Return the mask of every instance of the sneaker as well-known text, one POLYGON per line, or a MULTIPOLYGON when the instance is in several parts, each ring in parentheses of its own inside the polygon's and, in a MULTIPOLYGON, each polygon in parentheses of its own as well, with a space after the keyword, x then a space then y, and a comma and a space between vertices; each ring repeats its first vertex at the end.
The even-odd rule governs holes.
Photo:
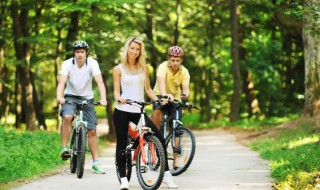
POLYGON ((92 165, 92 169, 95 173, 100 174, 105 174, 106 173, 104 169, 101 167, 100 162, 97 162, 92 165))
POLYGON ((178 186, 173 182, 172 175, 170 174, 166 174, 166 172, 163 178, 163 183, 166 184, 169 189, 178 189, 178 186))
POLYGON ((70 152, 70 150, 66 147, 62 147, 61 152, 61 156, 62 160, 69 160, 67 159, 71 157, 70 152))
POLYGON ((124 177, 120 179, 121 183, 120 188, 120 190, 128 190, 129 189, 129 185, 128 181, 126 177, 124 177))

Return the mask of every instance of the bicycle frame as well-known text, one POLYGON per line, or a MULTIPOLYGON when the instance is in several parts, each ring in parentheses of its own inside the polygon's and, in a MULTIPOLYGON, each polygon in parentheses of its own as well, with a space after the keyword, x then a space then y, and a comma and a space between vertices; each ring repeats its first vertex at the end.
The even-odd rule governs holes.
MULTIPOLYGON (((143 149, 145 142, 144 136, 147 134, 152 133, 151 128, 150 128, 146 126, 145 115, 145 108, 144 110, 145 105, 139 103, 134 101, 133 103, 135 103, 139 105, 140 107, 141 117, 140 119, 141 123, 139 122, 137 128, 138 126, 138 131, 134 131, 131 127, 129 122, 128 132, 129 134, 135 141, 133 144, 129 144, 127 147, 127 150, 134 150, 134 153, 133 160, 136 160, 137 155, 138 151, 137 146, 137 141, 141 152, 142 158, 143 163, 146 164, 147 162, 145 151, 143 149)), ((156 156, 154 148, 152 146, 151 150, 152 160, 155 165, 156 162, 156 156)))
POLYGON ((164 110, 163 119, 163 121, 161 127, 161 131, 163 135, 164 138, 166 138, 166 130, 168 126, 169 124, 170 126, 170 120, 173 118, 171 127, 169 133, 171 132, 173 133, 173 137, 175 137, 175 134, 172 132, 175 131, 179 126, 183 126, 183 122, 180 119, 180 111, 179 113, 180 108, 188 107, 190 108, 194 108, 198 110, 200 110, 199 108, 187 102, 184 104, 179 101, 180 100, 175 99, 169 102, 173 103, 176 107, 175 108, 175 117, 171 115, 170 117, 168 111, 168 109, 164 110))
POLYGON ((176 140, 175 135, 177 135, 173 132, 180 126, 183 126, 183 122, 178 118, 180 118, 180 114, 179 110, 182 106, 183 107, 181 103, 176 100, 172 102, 175 104, 178 104, 176 108, 175 109, 175 117, 173 116, 169 116, 168 111, 169 110, 165 110, 163 116, 163 123, 161 126, 161 130, 164 138, 166 138, 166 130, 168 125, 170 125, 170 120, 173 118, 171 127, 169 133, 170 134, 171 132, 173 136, 172 140, 172 144, 173 144, 176 146, 180 147, 180 141, 179 144, 176 144, 176 140))
MULTIPOLYGON (((70 161, 70 169, 71 173, 75 173, 77 170, 77 174, 78 178, 82 178, 84 172, 85 158, 85 154, 87 150, 88 144, 87 123, 88 122, 83 120, 84 115, 83 112, 84 106, 88 105, 88 100, 83 100, 79 103, 75 101, 66 101, 66 103, 73 104, 77 105, 76 106, 75 123, 71 134, 70 145, 71 156, 70 161)), ((100 105, 100 103, 98 102, 94 102, 94 105, 100 105)))
MULTIPOLYGON (((75 127, 74 129, 77 135, 79 134, 79 126, 84 126, 84 127, 86 131, 87 122, 83 120, 83 106, 87 104, 87 103, 86 99, 84 103, 84 100, 80 106, 82 107, 79 110, 77 107, 77 115, 76 113, 77 117, 75 123, 75 127)), ((78 149, 78 138, 76 138, 76 149, 78 149)), ((77 152, 76 153, 77 155, 77 152)))

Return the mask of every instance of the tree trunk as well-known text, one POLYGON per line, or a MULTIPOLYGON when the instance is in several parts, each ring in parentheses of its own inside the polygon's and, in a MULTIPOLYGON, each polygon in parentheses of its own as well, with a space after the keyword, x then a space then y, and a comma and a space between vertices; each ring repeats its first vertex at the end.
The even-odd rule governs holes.
MULTIPOLYGON (((320 115, 320 35, 316 35, 315 31, 305 29, 312 23, 308 15, 304 15, 302 22, 302 26, 303 30, 302 35, 304 48, 305 70, 305 103, 304 114, 309 116, 320 115)), ((305 0, 305 4, 315 7, 319 5, 318 0, 305 0)), ((318 23, 319 25, 319 20, 318 23)))
POLYGON ((19 80, 20 76, 17 67, 15 73, 16 78, 15 85, 15 117, 15 127, 16 129, 20 129, 21 128, 22 112, 22 103, 21 105, 22 100, 21 84, 19 83, 20 79, 19 80))
POLYGON ((229 119, 230 117, 230 121, 235 121, 239 119, 240 110, 241 92, 242 85, 240 72, 239 57, 239 50, 238 29, 238 9, 238 0, 232 0, 231 3, 231 35, 232 39, 231 46, 232 66, 233 84, 233 93, 231 99, 231 103, 230 114, 229 119))
MULTIPOLYGON (((47 126, 45 121, 45 117, 43 113, 43 102, 42 98, 43 92, 42 87, 42 83, 40 80, 38 87, 38 92, 37 94, 36 86, 34 81, 33 72, 30 70, 29 69, 30 78, 32 85, 33 89, 33 98, 35 110, 39 128, 43 127, 44 130, 47 130, 47 126)), ((36 9, 36 13, 34 18, 35 22, 34 27, 34 31, 37 37, 39 33, 39 29, 41 14, 45 4, 44 1, 40 1, 42 2, 39 2, 40 6, 37 6, 36 9)), ((36 56, 39 44, 35 44, 33 48, 33 52, 36 56)), ((39 65, 38 68, 38 72, 39 74, 40 67, 39 65)))
POLYGON ((202 109, 200 111, 200 122, 205 122, 205 109, 204 109, 206 106, 205 97, 204 97, 206 93, 205 90, 207 89, 205 88, 206 74, 205 69, 202 65, 201 67, 201 82, 199 86, 201 92, 200 95, 200 106, 202 109))
POLYGON ((36 117, 33 99, 33 88, 31 82, 29 70, 29 66, 27 58, 29 49, 29 44, 25 42, 18 42, 23 37, 28 37, 28 29, 27 25, 28 15, 28 10, 24 7, 21 8, 20 17, 19 16, 19 9, 17 1, 13 1, 11 6, 13 23, 13 30, 14 44, 17 61, 21 63, 17 67, 19 74, 19 81, 21 85, 22 95, 22 100, 24 113, 26 121, 26 129, 32 131, 36 130, 36 117))
MULTIPOLYGON (((0 39, 0 121, 3 116, 5 118, 5 122, 3 123, 6 123, 6 119, 7 115, 6 114, 6 109, 7 111, 10 104, 8 104, 10 97, 9 99, 10 93, 9 95, 9 90, 6 84, 7 84, 9 80, 8 77, 8 69, 6 65, 5 63, 4 65, 5 56, 6 42, 4 39, 0 39)), ((3 33, 4 35, 4 28, 6 27, 4 17, 0 17, 0 27, 1 25, 0 33, 3 33)), ((0 14, 3 15, 5 14, 5 2, 3 1, 1 1, 0 6, 0 14)))
POLYGON ((211 121, 212 113, 211 115, 212 107, 212 99, 213 89, 212 91, 213 83, 213 68, 212 66, 214 62, 214 50, 213 46, 214 42, 214 9, 213 0, 209 0, 208 3, 208 11, 210 19, 210 21, 208 25, 208 36, 209 40, 208 49, 209 50, 207 55, 210 59, 211 65, 210 64, 207 68, 207 77, 208 75, 206 89, 207 89, 205 95, 206 93, 206 122, 210 122, 211 121))
MULTIPOLYGON (((109 95, 110 91, 109 88, 110 90, 108 82, 107 77, 106 75, 103 75, 103 77, 105 80, 106 91, 107 99, 108 104, 107 105, 106 109, 107 113, 107 117, 109 129, 108 139, 116 139, 115 128, 113 121, 113 116, 112 103, 111 103, 112 101, 109 95)), ((112 90, 111 91, 112 93, 112 90)))
POLYGON ((47 126, 45 121, 45 117, 44 116, 43 111, 40 100, 39 101, 38 95, 36 91, 34 80, 33 74, 31 70, 29 70, 29 74, 33 90, 33 100, 35 109, 36 117, 38 121, 38 125, 41 130, 40 126, 41 128, 42 126, 44 130, 47 130, 47 126))
MULTIPOLYGON (((66 39, 66 44, 65 48, 67 52, 66 57, 66 59, 71 58, 69 57, 73 56, 72 51, 73 50, 72 43, 77 39, 77 35, 79 30, 79 17, 80 13, 79 11, 75 11, 73 12, 72 12, 70 16, 71 16, 71 22, 69 27, 68 32, 66 39)), ((77 1, 78 0, 73 0, 73 4, 75 4, 77 1)))
POLYGON ((152 67, 153 67, 154 71, 151 76, 150 81, 151 84, 155 84, 156 78, 157 60, 156 50, 154 40, 153 34, 155 29, 154 26, 153 18, 152 13, 153 13, 152 0, 147 0, 146 9, 147 23, 147 27, 145 32, 147 36, 148 41, 146 42, 149 54, 151 58, 150 62, 152 67))
POLYGON ((176 18, 177 18, 176 20, 174 34, 174 40, 173 44, 176 45, 178 45, 179 37, 179 20, 181 13, 181 0, 177 0, 176 3, 176 18))

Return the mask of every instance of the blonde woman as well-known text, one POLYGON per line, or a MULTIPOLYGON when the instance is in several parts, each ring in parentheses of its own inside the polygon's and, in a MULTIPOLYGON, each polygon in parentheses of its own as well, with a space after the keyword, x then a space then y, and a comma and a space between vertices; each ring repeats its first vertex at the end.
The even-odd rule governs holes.
MULTIPOLYGON (((150 85, 148 68, 146 64, 146 54, 144 44, 141 40, 135 37, 131 37, 125 44, 121 58, 121 63, 113 68, 114 89, 114 96, 117 103, 114 110, 113 122, 114 122, 117 140, 116 151, 116 159, 121 179, 120 189, 129 189, 129 185, 125 173, 125 158, 120 157, 119 152, 126 149, 127 142, 128 128, 129 120, 137 124, 140 118, 140 107, 125 104, 127 98, 128 99, 139 101, 144 101, 144 92, 154 101, 158 100, 157 96, 154 93, 150 85)), ((165 151, 166 163, 163 181, 169 188, 177 188, 172 179, 172 177, 168 167, 167 154, 166 149, 165 151)), ((156 135, 160 140, 164 148, 165 146, 165 141, 156 127, 147 115, 145 116, 147 125, 154 131, 156 135)))

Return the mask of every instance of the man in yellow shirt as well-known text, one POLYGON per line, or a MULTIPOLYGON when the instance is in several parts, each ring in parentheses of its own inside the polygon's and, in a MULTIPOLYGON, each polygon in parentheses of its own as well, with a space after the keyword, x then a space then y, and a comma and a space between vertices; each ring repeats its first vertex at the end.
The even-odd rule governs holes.
MULTIPOLYGON (((153 91, 157 95, 170 97, 168 98, 172 100, 175 99, 187 100, 190 94, 189 86, 190 80, 190 76, 188 71, 185 67, 181 65, 183 61, 184 52, 182 48, 178 46, 173 46, 168 49, 168 60, 160 64, 157 71, 157 80, 153 91)), ((175 115, 175 105, 170 103, 165 105, 161 105, 157 103, 153 103, 153 113, 151 117, 152 121, 161 132, 160 127, 162 123, 162 119, 163 115, 162 111, 167 110, 169 115, 175 115)), ((178 155, 176 152, 174 155, 173 169, 178 168, 178 155)), ((180 120, 182 115, 182 111, 180 108, 179 112, 180 120)))
MULTIPOLYGON (((153 91, 157 95, 167 96, 171 99, 178 99, 187 100, 190 94, 189 86, 190 80, 190 76, 188 71, 182 64, 183 60, 184 52, 182 48, 178 46, 173 46, 168 49, 168 60, 160 64, 157 70, 157 80, 153 91)), ((162 116, 163 116, 162 112, 164 109, 168 109, 170 115, 174 114, 174 108, 170 105, 162 106, 158 104, 153 104, 153 113, 151 118, 152 120, 159 130, 162 122, 162 116)))

